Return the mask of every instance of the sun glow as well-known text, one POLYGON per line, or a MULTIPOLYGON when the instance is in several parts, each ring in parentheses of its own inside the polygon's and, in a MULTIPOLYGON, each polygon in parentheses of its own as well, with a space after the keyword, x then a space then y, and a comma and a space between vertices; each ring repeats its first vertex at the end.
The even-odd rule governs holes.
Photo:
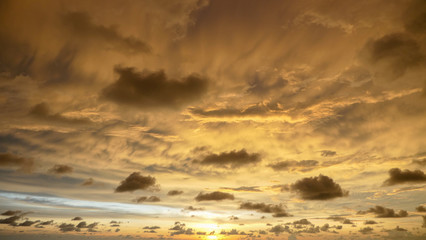
POLYGON ((210 235, 206 237, 206 239, 213 240, 219 239, 218 238, 218 237, 214 235, 210 235))

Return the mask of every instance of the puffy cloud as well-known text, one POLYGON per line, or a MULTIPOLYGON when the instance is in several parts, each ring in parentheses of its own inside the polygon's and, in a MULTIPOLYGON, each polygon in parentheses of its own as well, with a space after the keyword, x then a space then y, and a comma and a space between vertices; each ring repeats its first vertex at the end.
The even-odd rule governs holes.
POLYGON ((359 211, 358 214, 375 213, 377 218, 392 218, 407 217, 408 215, 407 211, 403 210, 400 210, 397 214, 394 209, 386 208, 382 206, 376 206, 373 208, 368 209, 370 210, 364 211, 359 211))
POLYGON ((412 171, 407 169, 403 171, 401 169, 397 168, 393 168, 389 170, 389 173, 390 177, 382 184, 385 186, 389 186, 398 184, 409 183, 415 183, 426 182, 426 176, 423 171, 419 170, 416 170, 412 171))
POLYGON ((24 173, 29 173, 33 171, 34 167, 34 161, 31 159, 21 157, 14 155, 10 153, 0 153, 0 167, 18 167, 19 171, 26 172, 24 173))
POLYGON ((215 192, 208 193, 204 193, 200 192, 195 198, 196 201, 210 201, 215 200, 213 201, 230 200, 234 200, 235 198, 233 194, 217 191, 213 191, 215 192))
POLYGON ((183 191, 177 190, 171 190, 166 194, 169 196, 174 196, 179 195, 183 193, 183 191))
POLYGON ((245 202, 241 203, 239 208, 242 209, 255 210, 259 212, 266 213, 273 213, 272 217, 287 217, 291 216, 291 215, 287 213, 282 204, 276 205, 271 204, 259 203, 258 203, 245 202))
POLYGON ((168 230, 171 230, 171 236, 178 235, 193 235, 196 233, 194 233, 192 228, 186 228, 186 225, 184 223, 176 222, 175 222, 174 226, 168 230))
POLYGON ((159 197, 155 196, 151 196, 147 197, 143 196, 145 197, 140 197, 135 200, 137 203, 146 202, 157 202, 161 201, 159 197))
POLYGON ((206 156, 200 161, 196 161, 203 165, 213 165, 219 167, 230 167, 234 168, 243 166, 244 165, 253 164, 257 163, 261 161, 261 157, 259 153, 248 153, 244 148, 238 151, 234 150, 229 152, 224 152, 217 154, 212 153, 206 156))
POLYGON ((180 80, 168 79, 164 71, 152 72, 146 70, 140 73, 136 72, 134 68, 128 68, 116 67, 115 71, 119 76, 118 80, 104 89, 102 92, 102 96, 116 103, 130 105, 144 109, 167 108, 178 108, 198 99, 206 92, 208 83, 207 80, 195 74, 187 76, 180 80))
POLYGON ((366 225, 378 224, 377 223, 377 222, 373 220, 367 220, 363 223, 366 225))
POLYGON ((81 217, 77 217, 79 216, 75 217, 72 219, 70 220, 75 221, 79 221, 84 219, 81 217))
POLYGON ((318 165, 318 161, 314 160, 304 160, 300 161, 284 161, 278 162, 271 164, 267 165, 276 171, 288 170, 289 171, 298 171, 305 172, 313 170, 318 165))
POLYGON ((156 180, 154 177, 141 175, 139 172, 133 172, 133 173, 129 175, 126 179, 123 180, 120 184, 115 190, 115 192, 125 192, 127 191, 132 192, 138 190, 148 190, 157 189, 158 187, 156 184, 156 180))
POLYGON ((61 232, 65 232, 80 231, 79 228, 75 227, 75 225, 74 224, 70 224, 62 223, 62 224, 58 226, 58 227, 61 232))
POLYGON ((320 175, 316 177, 304 178, 290 185, 290 190, 299 194, 302 199, 309 200, 326 200, 341 197, 347 196, 349 192, 341 188, 339 184, 335 183, 329 176, 320 175))
POLYGON ((293 222, 293 225, 312 225, 312 223, 306 219, 299 219, 301 220, 297 220, 293 222))
POLYGON ((64 174, 71 173, 73 172, 73 168, 67 165, 61 164, 55 164, 53 167, 48 170, 49 173, 58 174, 64 174))
POLYGON ((273 227, 268 231, 274 233, 276 235, 278 235, 284 232, 290 233, 291 231, 289 227, 287 226, 277 225, 273 227))

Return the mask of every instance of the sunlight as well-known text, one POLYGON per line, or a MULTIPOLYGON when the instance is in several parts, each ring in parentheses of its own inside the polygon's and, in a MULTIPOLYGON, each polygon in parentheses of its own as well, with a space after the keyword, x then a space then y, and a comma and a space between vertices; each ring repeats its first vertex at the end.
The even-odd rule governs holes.
POLYGON ((210 235, 206 237, 206 239, 213 240, 219 239, 218 238, 218 237, 214 235, 210 235))

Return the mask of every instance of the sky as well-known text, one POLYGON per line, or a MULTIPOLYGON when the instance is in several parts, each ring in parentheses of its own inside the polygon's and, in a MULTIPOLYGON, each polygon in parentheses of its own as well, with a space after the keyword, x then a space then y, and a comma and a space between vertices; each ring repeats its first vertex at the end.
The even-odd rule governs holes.
POLYGON ((67 240, 176 239, 286 239, 290 240, 317 239, 426 239, 426 2, 422 0, 267 0, 84 0, 0 0, 0 238, 10 240, 62 239, 67 240))

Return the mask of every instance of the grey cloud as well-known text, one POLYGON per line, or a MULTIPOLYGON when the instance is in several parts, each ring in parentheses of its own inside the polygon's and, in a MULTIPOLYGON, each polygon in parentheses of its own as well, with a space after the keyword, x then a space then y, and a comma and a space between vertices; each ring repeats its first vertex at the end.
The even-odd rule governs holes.
POLYGON ((207 90, 208 81, 200 76, 193 74, 178 80, 172 79, 168 79, 164 71, 152 72, 146 70, 142 72, 136 72, 134 68, 128 68, 116 67, 115 71, 119 76, 118 80, 104 89, 101 94, 105 98, 120 104, 124 104, 134 106, 143 109, 151 109, 160 107, 167 108, 179 108, 190 103, 191 102, 200 98, 207 90))
POLYGON ((377 222, 373 220, 367 220, 363 223, 366 225, 378 224, 377 223, 377 222))
POLYGON ((284 232, 291 233, 291 231, 289 227, 287 226, 277 225, 273 227, 268 231, 274 233, 276 235, 278 235, 284 232))
POLYGON ((156 229, 160 229, 160 227, 158 226, 146 226, 142 229, 150 229, 151 230, 156 229))
POLYGON ((154 190, 159 187, 156 184, 156 180, 154 177, 141 175, 139 172, 133 172, 133 173, 129 175, 126 179, 123 180, 120 184, 115 190, 115 192, 125 192, 127 191, 132 192, 136 190, 154 190))
POLYGON ((183 191, 177 190, 171 190, 166 194, 169 196, 174 196, 179 195, 183 193, 183 191))
POLYGON ((375 206, 375 207, 365 211, 360 211, 357 213, 361 214, 372 213, 376 214, 376 217, 381 218, 394 218, 407 217, 408 215, 407 211, 403 210, 400 210, 397 214, 394 209, 386 208, 382 206, 375 206))
POLYGON ((34 167, 34 162, 32 159, 20 157, 10 153, 0 153, 0 167, 18 167, 19 171, 25 172, 26 173, 30 173, 33 171, 34 167))
POLYGON ((39 220, 35 221, 34 221, 27 220, 23 222, 18 225, 19 226, 31 226, 36 223, 41 222, 39 220))
POLYGON ((48 170, 49 173, 58 174, 64 174, 71 173, 73 172, 73 168, 67 165, 61 164, 55 164, 53 167, 48 170))
POLYGON ((130 54, 141 53, 151 53, 151 47, 144 42, 136 38, 132 37, 124 37, 119 34, 115 28, 111 27, 107 27, 100 25, 95 24, 92 20, 88 13, 82 12, 68 12, 62 16, 62 22, 64 26, 72 35, 74 39, 78 39, 85 42, 89 41, 93 41, 97 44, 104 42, 107 47, 112 47, 130 54))
POLYGON ((74 217, 74 218, 70 220, 75 221, 79 221, 83 219, 84 218, 78 217, 74 217))
POLYGON ((8 218, 2 219, 0 219, 0 224, 6 224, 13 225, 17 225, 16 220, 17 222, 20 218, 21 220, 21 216, 15 215, 8 218))
POLYGON ((203 208, 198 208, 191 206, 186 207, 184 210, 191 211, 201 211, 205 209, 203 208))
POLYGON ((75 227, 75 225, 74 224, 70 224, 62 223, 62 224, 58 226, 58 227, 61 232, 65 232, 80 231, 79 228, 75 227))
POLYGON ((176 222, 175 221, 175 225, 171 228, 168 230, 171 230, 171 236, 178 235, 193 235, 196 233, 194 233, 192 228, 186 228, 184 223, 176 222))
POLYGON ((397 168, 393 168, 389 170, 389 179, 385 180, 383 184, 385 186, 390 186, 398 184, 409 183, 417 183, 426 182, 426 176, 423 171, 419 170, 416 170, 412 171, 407 169, 402 171, 401 169, 397 168))
POLYGON ((291 216, 291 215, 287 213, 282 204, 277 205, 261 203, 257 203, 245 202, 246 203, 241 203, 239 209, 242 209, 255 210, 259 212, 266 213, 273 213, 272 217, 287 217, 291 216))
POLYGON ((301 220, 297 220, 292 223, 294 225, 312 225, 312 223, 306 219, 299 219, 301 220))
POLYGON ((320 175, 316 177, 304 178, 290 185, 290 190, 299 194, 302 199, 309 200, 327 200, 339 197, 343 197, 348 196, 349 192, 341 188, 339 184, 335 183, 334 180, 327 176, 320 175))
POLYGON ((200 192, 195 198, 196 201, 213 201, 230 200, 234 200, 235 198, 233 194, 217 191, 209 193, 202 193, 200 192))
POLYGON ((203 165, 214 165, 220 167, 230 167, 234 168, 243 166, 244 165, 253 164, 257 163, 261 161, 261 157, 259 153, 248 153, 244 148, 238 151, 234 150, 229 152, 223 152, 219 154, 212 153, 206 156, 200 161, 196 161, 203 165))
POLYGON ((158 202, 162 200, 160 198, 156 196, 151 196, 147 197, 143 196, 145 197, 140 197, 135 200, 137 203, 146 202, 158 202))
POLYGON ((313 170, 318 165, 318 161, 314 160, 304 160, 300 161, 282 161, 267 165, 276 171, 280 171, 284 170, 291 171, 298 171, 305 172, 313 170))

